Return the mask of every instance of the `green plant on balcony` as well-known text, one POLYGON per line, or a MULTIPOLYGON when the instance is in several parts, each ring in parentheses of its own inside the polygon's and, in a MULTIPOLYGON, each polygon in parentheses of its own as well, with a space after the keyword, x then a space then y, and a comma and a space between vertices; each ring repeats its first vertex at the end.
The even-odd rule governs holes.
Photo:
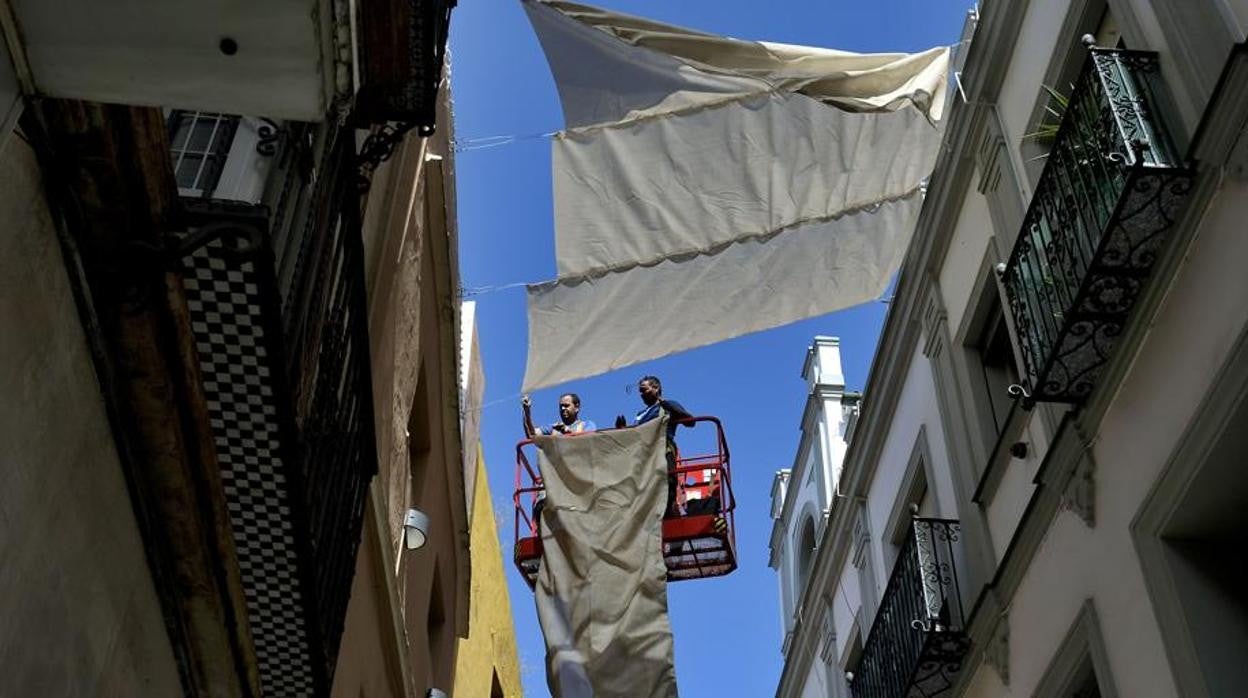
POLYGON ((1047 85, 1041 86, 1049 96, 1049 100, 1045 107, 1046 117, 1034 131, 1024 135, 1022 140, 1035 142, 1044 147, 1046 151, 1028 160, 1032 161, 1046 159, 1059 131, 1062 120, 1069 105, 1069 95, 1063 94, 1054 88, 1047 85))

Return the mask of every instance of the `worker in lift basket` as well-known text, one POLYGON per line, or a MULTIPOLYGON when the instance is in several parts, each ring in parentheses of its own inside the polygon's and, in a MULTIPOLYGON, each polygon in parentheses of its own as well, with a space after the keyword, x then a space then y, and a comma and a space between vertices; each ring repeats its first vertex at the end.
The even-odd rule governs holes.
MULTIPOLYGON (((526 438, 532 439, 534 435, 545 435, 564 436, 597 430, 593 421, 580 419, 581 400, 577 394, 569 392, 561 395, 559 401, 560 422, 556 422, 547 427, 535 427, 531 416, 531 398, 527 395, 522 396, 522 405, 523 425, 526 438)), ((544 506, 545 494, 544 489, 538 492, 532 511, 534 522, 540 527, 540 515, 544 506)))
MULTIPOLYGON (((681 421, 693 417, 678 401, 663 399, 662 394, 662 385, 658 376, 648 375, 642 377, 638 383, 638 392, 644 407, 634 415, 633 426, 641 425, 659 417, 661 413, 666 412, 669 420, 666 429, 666 457, 668 469, 668 495, 665 519, 680 515, 676 501, 677 489, 676 474, 677 452, 675 437, 676 428, 681 421)), ((616 417, 615 427, 620 428, 628 425, 622 414, 616 417)))

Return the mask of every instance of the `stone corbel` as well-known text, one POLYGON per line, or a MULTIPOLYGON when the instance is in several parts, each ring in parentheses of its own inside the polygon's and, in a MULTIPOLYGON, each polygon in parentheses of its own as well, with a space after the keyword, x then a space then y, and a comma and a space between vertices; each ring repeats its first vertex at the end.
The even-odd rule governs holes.
POLYGON ((1062 494, 1061 503, 1062 509, 1074 513, 1090 528, 1095 527, 1095 480, 1094 476, 1095 466, 1090 450, 1086 450, 1080 456, 1073 473, 1062 494))
POLYGON ((1008 686, 1010 682, 1009 665, 1009 635, 1008 614, 1002 614, 992 631, 985 645, 983 652, 984 661, 996 671, 1004 685, 1008 686))

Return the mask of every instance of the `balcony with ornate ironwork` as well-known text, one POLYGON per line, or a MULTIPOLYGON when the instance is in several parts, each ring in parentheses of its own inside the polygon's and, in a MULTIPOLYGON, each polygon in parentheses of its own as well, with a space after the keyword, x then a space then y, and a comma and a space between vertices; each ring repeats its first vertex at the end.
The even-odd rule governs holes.
POLYGON ((970 644, 965 634, 962 603, 958 583, 961 529, 958 521, 916 517, 900 550, 851 682, 852 693, 857 698, 901 698, 909 696, 932 698, 945 694, 953 688, 970 644))
POLYGON ((438 91, 442 80, 445 49, 449 34, 450 15, 458 0, 359 0, 361 20, 360 62, 362 86, 357 101, 357 117, 367 123, 397 121, 408 127, 415 127, 421 135, 430 135, 435 127, 438 91))
POLYGON ((1001 274, 1013 328, 1020 349, 1026 405, 1037 401, 1080 402, 1093 391, 1170 235, 1182 213, 1191 192, 1192 174, 1177 151, 1160 108, 1166 103, 1157 53, 1092 47, 1066 108, 1012 253, 1001 274))
POLYGON ((291 123, 264 132, 269 141, 248 156, 266 159, 267 179, 260 203, 185 198, 186 220, 176 251, 215 448, 262 692, 267 695, 327 695, 337 658, 361 534, 367 486, 377 469, 354 133, 334 126, 291 123))

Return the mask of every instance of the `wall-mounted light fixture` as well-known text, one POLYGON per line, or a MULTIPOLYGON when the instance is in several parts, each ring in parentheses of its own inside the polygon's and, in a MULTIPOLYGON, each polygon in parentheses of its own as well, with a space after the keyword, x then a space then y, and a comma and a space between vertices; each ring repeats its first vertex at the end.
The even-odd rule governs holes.
POLYGON ((447 698, 447 694, 443 691, 437 688, 429 688, 426 694, 426 698, 447 698))
POLYGON ((407 512, 403 526, 405 543, 407 549, 411 550, 418 549, 424 546, 427 539, 430 523, 429 517, 419 509, 411 508, 407 512))

